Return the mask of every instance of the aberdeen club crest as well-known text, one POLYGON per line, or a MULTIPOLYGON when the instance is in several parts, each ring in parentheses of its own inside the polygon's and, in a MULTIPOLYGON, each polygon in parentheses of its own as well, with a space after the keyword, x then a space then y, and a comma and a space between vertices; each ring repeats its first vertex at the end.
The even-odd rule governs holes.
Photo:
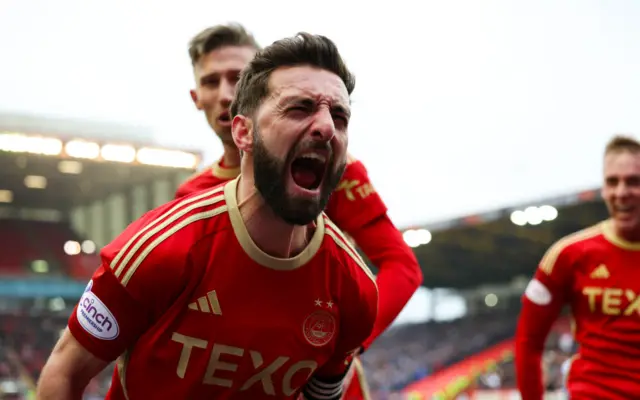
POLYGON ((328 312, 321 309, 310 314, 305 320, 303 324, 303 333, 307 341, 312 345, 318 347, 323 346, 329 343, 335 334, 336 328, 336 322, 334 316, 328 312))

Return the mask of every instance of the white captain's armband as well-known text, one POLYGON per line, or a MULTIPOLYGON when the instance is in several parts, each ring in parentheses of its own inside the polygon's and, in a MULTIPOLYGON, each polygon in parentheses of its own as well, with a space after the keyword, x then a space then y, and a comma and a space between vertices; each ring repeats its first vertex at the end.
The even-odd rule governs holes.
POLYGON ((548 288, 541 282, 536 279, 532 279, 529 283, 525 291, 525 296, 532 302, 537 305, 544 306, 550 304, 552 300, 552 295, 548 288))

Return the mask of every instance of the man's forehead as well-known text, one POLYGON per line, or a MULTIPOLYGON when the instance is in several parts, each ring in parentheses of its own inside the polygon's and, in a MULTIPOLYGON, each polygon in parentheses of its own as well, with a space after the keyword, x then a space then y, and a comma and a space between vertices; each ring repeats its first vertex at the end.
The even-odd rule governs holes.
POLYGON ((618 175, 640 175, 640 153, 622 152, 616 152, 608 154, 605 157, 604 163, 605 171, 605 175, 609 176, 618 175))
POLYGON ((346 106, 350 103, 349 96, 344 82, 336 75, 328 71, 310 67, 292 67, 294 68, 281 69, 274 71, 269 82, 271 97, 280 102, 292 101, 298 98, 309 98, 328 101, 346 106))
POLYGON ((257 51, 251 47, 245 46, 226 46, 214 50, 203 55, 194 67, 196 72, 200 74, 223 73, 229 70, 242 70, 249 63, 257 51))

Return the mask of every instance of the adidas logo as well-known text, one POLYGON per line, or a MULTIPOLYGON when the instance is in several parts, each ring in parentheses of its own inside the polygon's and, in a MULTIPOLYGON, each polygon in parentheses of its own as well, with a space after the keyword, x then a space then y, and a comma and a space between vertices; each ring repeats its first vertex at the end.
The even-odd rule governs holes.
POLYGON ((199 311, 206 313, 211 313, 215 315, 222 315, 222 314, 216 292, 215 290, 208 292, 206 296, 202 296, 195 301, 189 304, 188 308, 192 310, 199 311))
POLYGON ((590 275, 590 278, 595 279, 607 279, 611 276, 607 268, 604 264, 600 264, 596 269, 594 269, 590 275))

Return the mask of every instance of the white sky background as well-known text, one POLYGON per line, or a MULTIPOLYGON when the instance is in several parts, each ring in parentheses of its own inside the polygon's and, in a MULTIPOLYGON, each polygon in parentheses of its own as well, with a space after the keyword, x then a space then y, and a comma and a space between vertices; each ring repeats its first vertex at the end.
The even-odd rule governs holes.
POLYGON ((317 3, 284 0, 268 1, 249 0, 229 2, 187 0, 173 3, 147 0, 116 0, 108 2, 61 0, 0 0, 0 109, 114 121, 152 126, 160 143, 201 149, 209 160, 216 159, 222 150, 187 94, 193 82, 186 48, 191 36, 206 26, 235 19, 247 25, 264 45, 302 29, 334 38, 357 77, 350 151, 365 162, 396 223, 402 226, 444 219, 598 185, 602 146, 613 132, 640 132, 640 1, 549 0, 531 1, 427 1, 359 2, 327 0, 317 3))
MULTIPOLYGON (((68 0, 0 0, 0 110, 85 118, 151 126, 159 143, 201 149, 209 162, 217 158, 222 149, 187 95, 193 83, 186 45, 191 37, 207 25, 236 20, 246 25, 263 45, 301 30, 324 34, 335 40, 357 78, 351 129, 351 152, 364 161, 395 222, 401 226, 441 220, 599 185, 602 146, 613 132, 640 132, 640 2, 593 0, 489 1, 466 0, 366 2, 326 0, 322 2, 237 0, 232 2, 186 0, 172 3, 147 0, 78 1, 68 0)), ((398 320, 416 320, 428 312, 426 292, 419 292, 398 320)))

